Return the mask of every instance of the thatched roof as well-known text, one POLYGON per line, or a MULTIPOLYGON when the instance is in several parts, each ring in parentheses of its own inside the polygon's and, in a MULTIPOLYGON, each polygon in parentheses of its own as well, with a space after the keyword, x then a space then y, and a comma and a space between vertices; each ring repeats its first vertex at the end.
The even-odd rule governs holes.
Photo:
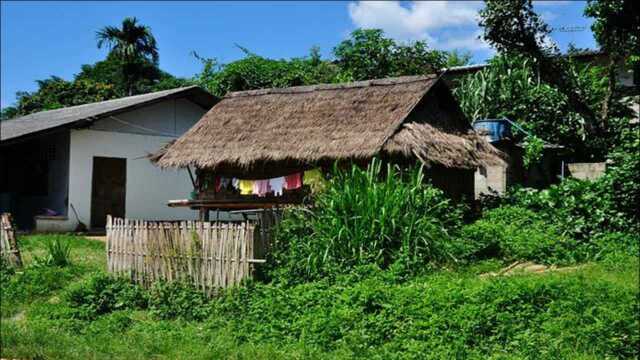
MULTIPOLYGON (((212 169, 233 168, 249 169, 256 165, 277 162, 314 163, 339 159, 366 159, 383 152, 420 157, 424 162, 452 167, 472 168, 483 164, 483 160, 497 160, 497 151, 488 144, 477 147, 484 140, 474 137, 468 122, 454 132, 444 128, 420 123, 409 124, 407 119, 430 91, 437 87, 453 100, 446 86, 437 76, 415 76, 341 84, 306 86, 278 89, 269 89, 230 93, 215 106, 193 127, 160 155, 157 164, 162 167, 178 167, 193 166, 212 169)), ((462 116, 456 103, 455 110, 462 116)))

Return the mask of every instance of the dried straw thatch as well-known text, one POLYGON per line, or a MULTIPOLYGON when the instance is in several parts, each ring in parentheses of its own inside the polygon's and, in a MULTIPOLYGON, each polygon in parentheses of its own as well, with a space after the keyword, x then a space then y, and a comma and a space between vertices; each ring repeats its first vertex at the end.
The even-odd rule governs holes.
POLYGON ((455 135, 441 131, 426 123, 407 123, 383 146, 383 151, 394 154, 399 153, 407 157, 414 156, 426 164, 438 164, 450 168, 474 168, 479 166, 496 164, 503 161, 499 158, 502 154, 482 137, 472 132, 460 135, 455 135))
POLYGON ((471 135, 471 129, 445 85, 437 76, 413 76, 342 84, 307 86, 278 89, 268 89, 231 93, 210 110, 198 123, 161 154, 156 157, 159 167, 183 167, 191 165, 202 168, 215 169, 241 168, 249 170, 253 167, 275 162, 308 164, 339 159, 367 159, 383 152, 421 158, 423 162, 443 165, 449 167, 472 168, 499 160, 495 149, 478 137, 471 135), (447 97, 448 108, 440 106, 436 113, 439 118, 433 121, 416 115, 415 109, 424 108, 419 113, 429 112, 433 96, 425 96, 431 92, 447 97))
POLYGON ((160 159, 164 156, 170 147, 174 144, 176 140, 171 140, 165 144, 159 149, 156 152, 147 154, 146 157, 151 163, 156 164, 157 164, 160 159))

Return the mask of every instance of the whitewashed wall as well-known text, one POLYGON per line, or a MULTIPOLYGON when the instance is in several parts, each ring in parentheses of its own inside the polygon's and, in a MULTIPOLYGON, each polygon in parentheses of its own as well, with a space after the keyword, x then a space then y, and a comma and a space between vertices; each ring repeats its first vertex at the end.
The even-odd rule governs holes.
POLYGON ((71 131, 70 144, 70 164, 69 197, 71 203, 75 206, 81 221, 88 225, 90 224, 93 156, 106 157, 126 158, 126 192, 125 213, 128 218, 153 219, 195 219, 196 212, 186 209, 176 209, 167 207, 167 200, 187 198, 193 189, 186 171, 162 170, 154 166, 145 158, 146 154, 155 151, 169 141, 171 137, 164 137, 90 130, 71 131))
MULTIPOLYGON (((87 225, 91 225, 91 197, 93 156, 125 158, 127 162, 125 215, 129 218, 150 219, 195 219, 197 215, 196 211, 180 208, 171 208, 167 206, 167 200, 187 198, 192 190, 192 185, 186 170, 162 170, 154 166, 146 159, 146 155, 156 151, 165 144, 183 133, 200 119, 205 110, 187 100, 169 100, 161 103, 118 115, 114 118, 99 121, 89 129, 71 130, 70 139, 69 202, 75 206, 81 221, 87 225), (164 136, 158 134, 171 135, 177 136, 164 136)), ((70 210, 69 221, 75 221, 75 215, 70 210)))

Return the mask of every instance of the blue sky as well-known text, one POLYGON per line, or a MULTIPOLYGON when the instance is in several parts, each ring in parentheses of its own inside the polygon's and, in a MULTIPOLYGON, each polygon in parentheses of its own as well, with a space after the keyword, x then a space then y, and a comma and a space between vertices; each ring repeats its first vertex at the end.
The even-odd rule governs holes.
MULTIPOLYGON (((266 57, 283 58, 307 55, 310 48, 315 45, 320 46, 323 56, 330 57, 332 48, 357 27, 382 28, 391 36, 400 41, 425 40, 434 48, 472 50, 476 64, 492 56, 493 50, 476 38, 480 31, 477 25, 477 12, 483 3, 474 1, 382 2, 186 2, 24 2, 1 1, 1 56, 0 60, 1 90, 0 104, 4 107, 14 103, 16 91, 36 89, 35 80, 55 75, 70 80, 79 70, 81 64, 93 63, 104 58, 107 50, 96 48, 95 31, 106 25, 119 25, 125 16, 134 16, 151 28, 158 42, 161 68, 177 76, 191 77, 201 69, 200 63, 190 54, 192 50, 203 56, 216 58, 223 63, 241 58, 243 54, 234 44, 238 44, 266 57)), ((570 41, 580 47, 595 48, 595 42, 589 28, 591 20, 582 16, 585 3, 580 1, 540 1, 535 4, 537 10, 552 27, 587 27, 582 32, 553 32, 553 39, 564 49, 570 41)))

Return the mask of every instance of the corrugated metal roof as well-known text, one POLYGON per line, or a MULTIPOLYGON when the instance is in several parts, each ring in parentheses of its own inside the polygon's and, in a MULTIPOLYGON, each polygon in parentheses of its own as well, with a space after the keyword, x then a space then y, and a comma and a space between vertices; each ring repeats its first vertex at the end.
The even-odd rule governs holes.
POLYGON ((213 96, 198 86, 191 86, 168 90, 87 104, 40 112, 5 121, 0 121, 0 140, 4 141, 16 139, 23 136, 64 127, 76 125, 85 121, 93 121, 104 116, 111 115, 154 103, 165 99, 186 97, 207 109, 211 108, 218 100, 213 96))

